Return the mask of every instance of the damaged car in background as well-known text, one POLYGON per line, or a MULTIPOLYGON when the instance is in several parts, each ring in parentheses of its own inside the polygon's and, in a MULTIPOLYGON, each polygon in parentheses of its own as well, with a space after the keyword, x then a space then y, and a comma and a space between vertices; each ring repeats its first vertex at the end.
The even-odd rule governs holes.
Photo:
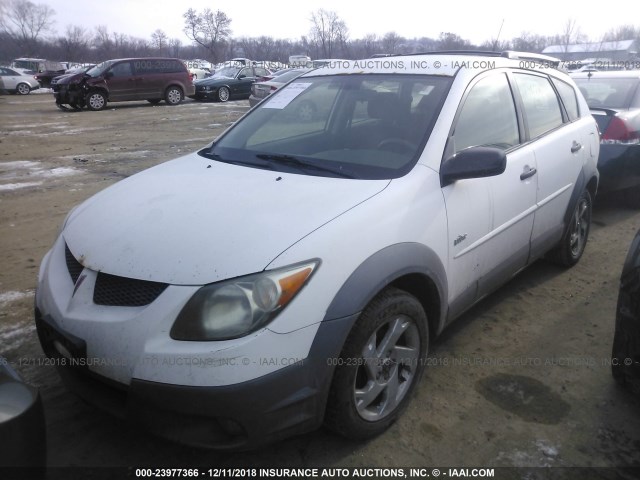
POLYGON ((193 95, 194 87, 187 68, 179 59, 169 58, 130 58, 105 61, 86 71, 57 79, 56 83, 52 86, 57 106, 62 109, 68 109, 67 105, 76 110, 85 108, 96 111, 105 109, 108 102, 116 102, 142 100, 155 104, 163 100, 169 105, 181 104, 185 97, 193 95))

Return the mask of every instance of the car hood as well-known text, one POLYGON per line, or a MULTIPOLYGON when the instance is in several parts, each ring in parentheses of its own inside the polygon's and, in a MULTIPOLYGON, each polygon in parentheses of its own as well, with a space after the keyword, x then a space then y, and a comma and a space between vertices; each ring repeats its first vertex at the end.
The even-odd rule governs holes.
POLYGON ((56 82, 58 85, 65 84, 71 84, 80 82, 87 75, 83 72, 79 73, 71 74, 64 74, 55 78, 57 78, 56 82))
POLYGON ((70 215, 62 232, 63 237, 73 255, 87 268, 115 275, 179 285, 201 285, 260 271, 290 246, 336 217, 383 190, 390 180, 371 181, 321 177, 270 171, 222 163, 206 159, 195 153, 148 170, 117 183, 83 203, 70 215))

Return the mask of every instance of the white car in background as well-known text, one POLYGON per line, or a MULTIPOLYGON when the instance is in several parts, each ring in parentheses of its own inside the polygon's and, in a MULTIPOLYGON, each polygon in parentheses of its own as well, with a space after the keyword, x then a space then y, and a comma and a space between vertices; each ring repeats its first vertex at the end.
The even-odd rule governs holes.
POLYGON ((590 229, 592 201, 598 186, 599 131, 581 92, 553 58, 517 53, 435 53, 341 63, 307 72, 265 98, 206 148, 122 180, 72 209, 40 267, 35 303, 36 326, 44 352, 55 359, 65 383, 90 402, 104 405, 158 433, 194 445, 218 448, 247 448, 318 428, 322 423, 348 438, 368 438, 384 432, 406 408, 427 364, 428 345, 449 323, 537 259, 545 255, 566 268, 578 263, 584 251, 590 229), (316 106, 314 117, 302 122, 297 112, 305 102, 316 106))
POLYGON ((28 95, 31 91, 41 88, 39 83, 31 73, 31 75, 20 72, 15 69, 7 67, 0 67, 0 91, 4 90, 12 93, 16 93, 22 95, 28 95))

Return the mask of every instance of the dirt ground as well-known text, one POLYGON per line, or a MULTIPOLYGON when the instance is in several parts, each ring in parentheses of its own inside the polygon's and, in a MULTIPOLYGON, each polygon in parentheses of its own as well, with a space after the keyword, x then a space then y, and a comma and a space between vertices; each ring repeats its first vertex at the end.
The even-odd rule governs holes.
POLYGON ((593 216, 592 231, 584 257, 575 268, 565 271, 542 261, 536 263, 452 325, 431 347, 431 363, 406 414, 385 434, 368 442, 350 442, 322 430, 252 452, 224 454, 187 448, 153 437, 88 406, 64 389, 54 368, 37 364, 43 357, 33 325, 32 306, 39 262, 52 243, 67 212, 80 201, 131 174, 202 147, 247 110, 249 102, 199 103, 189 100, 177 107, 139 102, 112 105, 105 112, 62 112, 55 107, 52 95, 33 93, 26 97, 0 94, 0 354, 8 358, 27 381, 41 388, 47 418, 48 466, 209 467, 416 467, 437 466, 460 467, 609 467, 602 478, 616 478, 620 467, 640 466, 640 402, 615 386, 609 367, 619 275, 629 244, 640 224, 640 212, 617 206, 615 199, 598 199, 593 216))

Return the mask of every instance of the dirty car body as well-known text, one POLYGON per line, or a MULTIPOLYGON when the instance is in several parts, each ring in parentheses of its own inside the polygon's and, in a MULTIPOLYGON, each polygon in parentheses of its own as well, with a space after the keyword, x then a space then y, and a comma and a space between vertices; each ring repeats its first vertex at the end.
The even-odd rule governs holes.
POLYGON ((157 433, 192 444, 217 448, 250 448, 325 425, 348 438, 370 438, 387 430, 406 408, 425 368, 430 338, 533 261, 547 254, 568 268, 580 260, 588 237, 592 199, 597 189, 598 128, 576 86, 566 74, 554 68, 525 69, 513 55, 436 54, 393 58, 393 62, 355 62, 309 71, 267 97, 206 148, 128 178, 94 196, 71 211, 39 270, 34 317, 43 349, 49 356, 69 359, 59 370, 66 385, 91 402, 139 423, 157 433), (299 112, 303 105, 313 105, 315 114, 302 118, 299 112), (444 67, 437 70, 425 67, 435 60, 444 67))

